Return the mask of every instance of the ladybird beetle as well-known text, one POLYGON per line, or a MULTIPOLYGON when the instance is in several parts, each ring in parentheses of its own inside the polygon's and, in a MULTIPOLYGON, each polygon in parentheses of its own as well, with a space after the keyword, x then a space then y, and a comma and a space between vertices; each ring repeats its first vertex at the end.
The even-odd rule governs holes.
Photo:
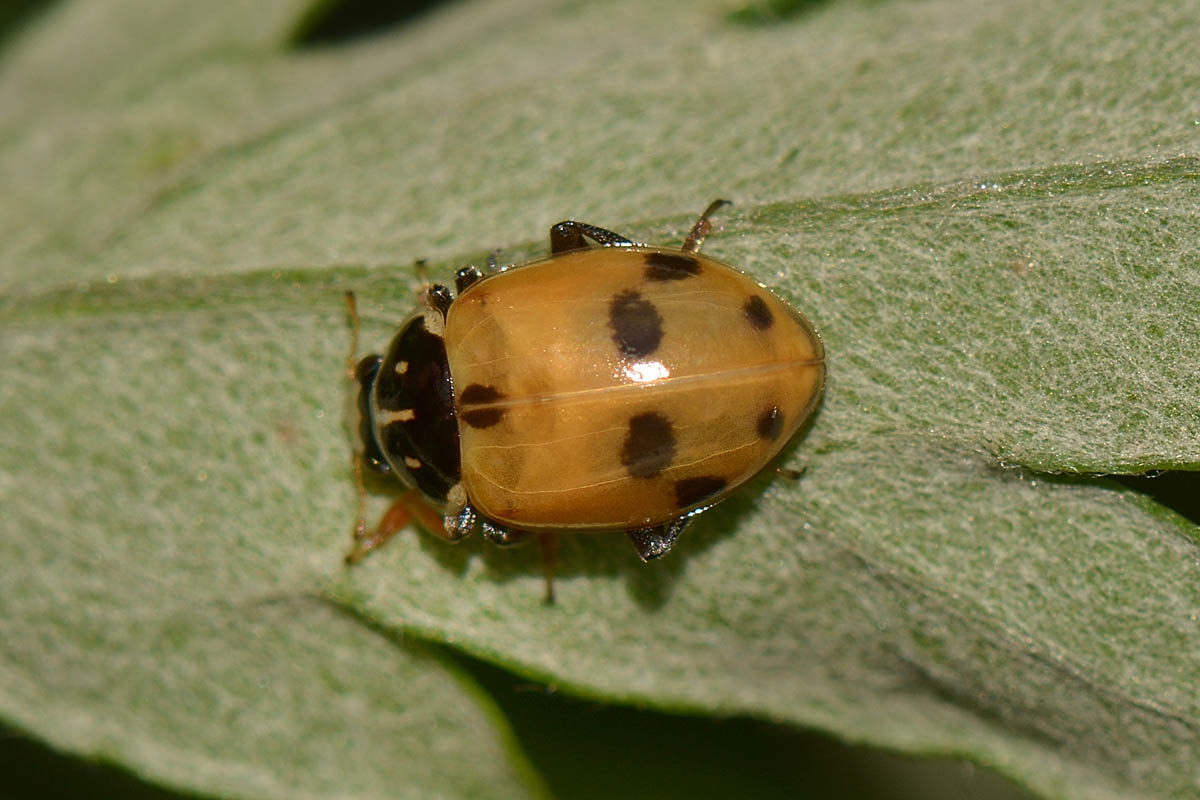
POLYGON ((360 515, 351 562, 378 546, 413 518, 449 541, 462 540, 478 523, 486 540, 504 546, 535 532, 543 543, 548 599, 555 532, 624 530, 644 561, 666 554, 689 523, 768 465, 811 415, 823 390, 825 365, 822 341, 806 318, 743 272, 699 253, 713 212, 727 202, 717 199, 703 212, 679 250, 642 245, 603 228, 568 220, 550 228, 551 257, 485 274, 471 265, 456 272, 457 298, 442 284, 427 288, 421 308, 404 323, 383 356, 369 355, 355 366, 362 445, 358 468, 396 476, 412 490, 400 498, 373 533, 365 533, 360 515))

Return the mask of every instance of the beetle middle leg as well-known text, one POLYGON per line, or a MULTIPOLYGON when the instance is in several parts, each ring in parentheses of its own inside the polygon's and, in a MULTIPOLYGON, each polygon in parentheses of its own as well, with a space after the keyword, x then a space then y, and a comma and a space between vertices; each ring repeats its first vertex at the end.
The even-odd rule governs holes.
POLYGON ((483 273, 476 267, 472 265, 460 269, 456 272, 455 279, 456 290, 460 294, 466 289, 484 277, 483 273))
POLYGON ((520 530, 511 529, 506 526, 483 517, 481 521, 482 535, 486 541, 497 546, 506 547, 520 545, 528 541, 528 532, 520 530))
POLYGON ((585 237, 605 247, 613 247, 634 246, 636 243, 617 233, 592 225, 571 220, 567 220, 552 226, 550 230, 551 254, 557 254, 586 247, 585 237))
MULTIPOLYGON (((553 578, 556 559, 558 537, 556 533, 536 533, 545 579, 545 603, 554 604, 553 578)), ((486 541, 498 546, 507 547, 523 544, 529 540, 532 533, 512 528, 482 517, 481 524, 482 533, 486 541)))

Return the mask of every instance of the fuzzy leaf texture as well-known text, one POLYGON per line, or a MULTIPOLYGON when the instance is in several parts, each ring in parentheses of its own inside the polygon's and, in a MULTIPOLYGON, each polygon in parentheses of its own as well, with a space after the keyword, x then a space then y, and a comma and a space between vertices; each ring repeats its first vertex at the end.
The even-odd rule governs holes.
MULTIPOLYGON (((443 5, 376 34, 308 46, 296 40, 325 4, 62 0, 4 39, 0 60, 0 615, 0 720, 60 748, 103 759, 185 791, 245 797, 528 797, 545 793, 501 714, 429 639, 595 700, 714 715, 747 714, 921 755, 956 754, 995 768, 1047 798, 1200 797, 1200 533, 1195 523, 1102 475, 1200 468, 1200 65, 1195 44, 1200 8, 1184 2, 801 2, 792 14, 719 2, 466 2, 443 5), (657 244, 678 243, 697 212, 718 195, 736 200, 705 252, 748 270, 811 317, 829 349, 829 385, 821 411, 785 463, 807 469, 798 481, 765 477, 703 517, 665 561, 642 566, 620 535, 564 538, 555 607, 543 607, 537 552, 446 545, 409 532, 350 572, 340 564, 355 513, 343 290, 359 292, 365 347, 378 348, 413 305, 413 258, 441 278, 499 246, 511 261, 543 254, 548 225, 575 217, 657 244)), ((370 513, 383 509, 387 492, 373 484, 370 513)))

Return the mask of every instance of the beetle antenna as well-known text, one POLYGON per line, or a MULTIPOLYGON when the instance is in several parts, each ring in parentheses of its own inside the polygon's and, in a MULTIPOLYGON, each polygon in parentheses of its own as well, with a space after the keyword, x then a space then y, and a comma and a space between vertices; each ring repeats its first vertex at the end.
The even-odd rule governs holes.
POLYGON ((422 293, 430 287, 431 283, 429 278, 428 267, 426 259, 421 258, 415 260, 413 268, 417 278, 420 283, 422 293))
POLYGON ((699 252, 706 237, 711 233, 713 227, 710 217, 719 209, 727 205, 733 205, 730 201, 718 198, 710 203, 691 229, 681 248, 682 252, 699 252))
POLYGON ((363 473, 363 457, 361 453, 354 453, 354 473, 357 490, 358 511, 353 533, 353 540, 356 549, 365 536, 366 492, 363 473))
MULTIPOLYGON (((352 381, 357 379, 357 351, 360 333, 360 321, 357 309, 356 296, 353 291, 345 291, 344 296, 351 325, 351 341, 346 363, 347 375, 352 381)), ((363 539, 365 532, 366 493, 363 474, 363 454, 357 452, 353 454, 354 465, 353 469, 357 490, 358 512, 353 532, 355 544, 363 539)))
POLYGON ((356 360, 360 329, 360 324, 355 295, 353 291, 346 291, 344 295, 352 331, 350 348, 347 358, 347 374, 353 381, 356 376, 356 360))

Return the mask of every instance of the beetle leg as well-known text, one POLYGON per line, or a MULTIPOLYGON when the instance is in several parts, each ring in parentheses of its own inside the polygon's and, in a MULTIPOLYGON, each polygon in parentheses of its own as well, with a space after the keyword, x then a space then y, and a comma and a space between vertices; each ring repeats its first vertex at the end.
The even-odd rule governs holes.
POLYGON ((481 522, 482 533, 485 539, 496 546, 510 546, 523 543, 527 540, 528 532, 517 530, 512 530, 496 522, 483 518, 481 522))
POLYGON ((552 226, 550 230, 551 254, 557 254, 586 247, 585 237, 590 239, 605 247, 616 247, 633 246, 634 242, 621 235, 605 229, 572 220, 567 220, 552 226))
POLYGON ((713 227, 710 217, 720 208, 727 205, 731 205, 730 201, 722 199, 715 199, 703 212, 691 229, 681 248, 682 252, 699 252, 707 235, 711 232, 713 227))
POLYGON ((781 477, 791 480, 798 480, 803 475, 806 470, 806 466, 796 469, 779 466, 776 466, 772 469, 781 477))
POLYGON ((483 278, 483 274, 479 269, 474 266, 468 266, 457 270, 455 278, 456 291, 460 294, 468 287, 483 278))
POLYGON ((545 603, 549 605, 555 602, 553 579, 557 559, 558 533, 551 532, 538 534, 538 539, 542 565, 545 578, 545 603))
POLYGON ((346 564, 356 564, 372 551, 382 546, 398 532, 407 526, 412 520, 412 513, 407 501, 407 492, 395 500, 381 519, 375 530, 368 534, 364 531, 361 515, 356 528, 354 544, 345 557, 346 564))
POLYGON ((413 516, 423 530, 447 541, 454 542, 459 540, 451 537, 445 526, 445 518, 428 504, 419 489, 413 489, 408 491, 402 496, 406 501, 413 516))
POLYGON ((438 311, 444 319, 454 299, 452 294, 446 286, 439 284, 432 284, 425 293, 425 303, 438 311))
POLYGON ((469 535, 475 525, 477 517, 475 510, 471 505, 467 504, 456 514, 448 515, 443 518, 443 527, 445 538, 452 543, 460 541, 469 535))
POLYGON ((640 558, 646 562, 661 557, 670 551, 678 537, 691 523, 695 514, 661 525, 625 531, 627 535, 633 543, 640 558))
MULTIPOLYGON (((421 528, 441 538, 451 541, 458 541, 449 536, 443 518, 427 504, 419 490, 411 489, 398 496, 385 513, 374 531, 366 534, 361 514, 355 529, 354 544, 345 559, 348 564, 358 563, 372 551, 380 548, 399 532, 415 520, 421 528)), ((356 473, 361 477, 361 466, 356 473)))

